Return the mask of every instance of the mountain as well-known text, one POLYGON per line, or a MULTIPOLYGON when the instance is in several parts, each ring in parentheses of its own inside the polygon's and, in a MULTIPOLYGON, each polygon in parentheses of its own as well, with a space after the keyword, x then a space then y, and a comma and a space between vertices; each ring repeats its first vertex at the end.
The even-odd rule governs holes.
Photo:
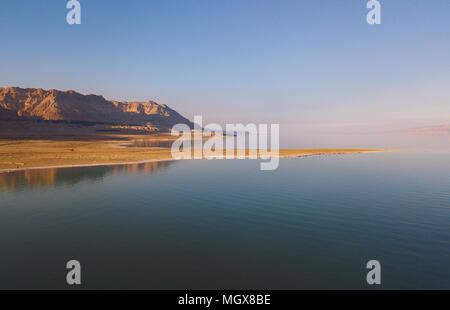
POLYGON ((150 126, 162 129, 169 129, 174 125, 180 123, 186 124, 192 126, 191 122, 174 110, 163 104, 158 104, 154 101, 140 102, 122 102, 111 100, 106 100, 103 96, 93 95, 83 95, 71 90, 67 91, 35 89, 31 88, 7 87, 9 88, 0 88, 0 119, 7 120, 22 119, 56 121, 81 122, 108 124, 131 126, 150 126))
POLYGON ((450 136, 450 125, 437 125, 435 126, 429 126, 413 128, 404 129, 400 130, 392 131, 394 133, 406 134, 411 135, 423 135, 444 136, 450 136))

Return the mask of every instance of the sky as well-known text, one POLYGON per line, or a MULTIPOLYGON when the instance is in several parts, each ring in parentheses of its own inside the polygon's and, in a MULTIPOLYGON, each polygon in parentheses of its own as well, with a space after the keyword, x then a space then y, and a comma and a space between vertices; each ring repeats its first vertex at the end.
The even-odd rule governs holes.
POLYGON ((381 25, 369 25, 366 21, 366 0, 207 0, 129 0, 81 0, 81 25, 68 25, 66 21, 66 0, 2 0, 0 6, 0 86, 14 86, 77 91, 86 94, 100 94, 109 99, 129 101, 155 101, 169 106, 191 119, 196 115, 202 115, 205 123, 280 123, 280 131, 325 133, 374 132, 419 126, 450 124, 450 0, 381 0, 381 25))

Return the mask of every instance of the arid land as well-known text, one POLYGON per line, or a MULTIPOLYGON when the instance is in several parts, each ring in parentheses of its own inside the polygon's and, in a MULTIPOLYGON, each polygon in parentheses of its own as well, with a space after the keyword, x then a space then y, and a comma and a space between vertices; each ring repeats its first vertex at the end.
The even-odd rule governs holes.
MULTIPOLYGON (((47 124, 41 128, 35 124, 22 123, 24 125, 13 128, 9 126, 0 132, 0 173, 5 172, 41 168, 69 167, 82 166, 95 166, 173 160, 170 147, 173 140, 178 138, 166 133, 138 134, 127 131, 110 133, 106 131, 93 128, 71 128, 66 125, 54 124, 50 128, 47 124)), ((298 157, 316 155, 351 154, 357 153, 380 152, 386 150, 374 149, 281 149, 278 157, 298 157)), ((246 150, 246 157, 250 152, 246 150)))

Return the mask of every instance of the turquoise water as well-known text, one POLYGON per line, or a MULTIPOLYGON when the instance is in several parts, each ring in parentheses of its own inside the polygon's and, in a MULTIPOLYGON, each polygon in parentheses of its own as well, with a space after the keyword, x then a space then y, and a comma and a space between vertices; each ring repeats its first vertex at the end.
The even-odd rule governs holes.
POLYGON ((241 160, 187 161, 121 166, 41 170, 4 174, 0 175, 0 289, 27 288, 36 289, 67 288, 65 263, 73 259, 80 260, 82 268, 82 288, 157 289, 374 289, 366 283, 366 262, 375 258, 381 262, 382 288, 417 289, 425 288, 450 289, 450 177, 449 152, 406 151, 402 152, 281 159, 278 171, 259 171, 259 161, 241 160))

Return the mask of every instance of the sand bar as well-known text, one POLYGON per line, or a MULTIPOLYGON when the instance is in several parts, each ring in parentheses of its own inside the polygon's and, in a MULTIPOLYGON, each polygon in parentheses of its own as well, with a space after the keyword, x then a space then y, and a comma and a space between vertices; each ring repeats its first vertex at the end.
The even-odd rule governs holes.
MULTIPOLYGON (((135 147, 129 142, 136 137, 131 136, 126 139, 117 140, 116 137, 106 136, 101 139, 80 139, 80 141, 72 140, 44 140, 37 139, 31 140, 13 139, 0 139, 0 173, 32 169, 49 168, 75 167, 98 166, 124 164, 131 164, 173 160, 170 148, 164 147, 135 147)), ((363 149, 331 148, 329 149, 281 149, 279 152, 279 158, 292 157, 297 157, 317 155, 324 155, 347 154, 380 152, 389 151, 380 149, 363 149)), ((161 140, 161 136, 148 139, 152 141, 161 140)), ((248 149, 245 154, 248 156, 248 149)))

